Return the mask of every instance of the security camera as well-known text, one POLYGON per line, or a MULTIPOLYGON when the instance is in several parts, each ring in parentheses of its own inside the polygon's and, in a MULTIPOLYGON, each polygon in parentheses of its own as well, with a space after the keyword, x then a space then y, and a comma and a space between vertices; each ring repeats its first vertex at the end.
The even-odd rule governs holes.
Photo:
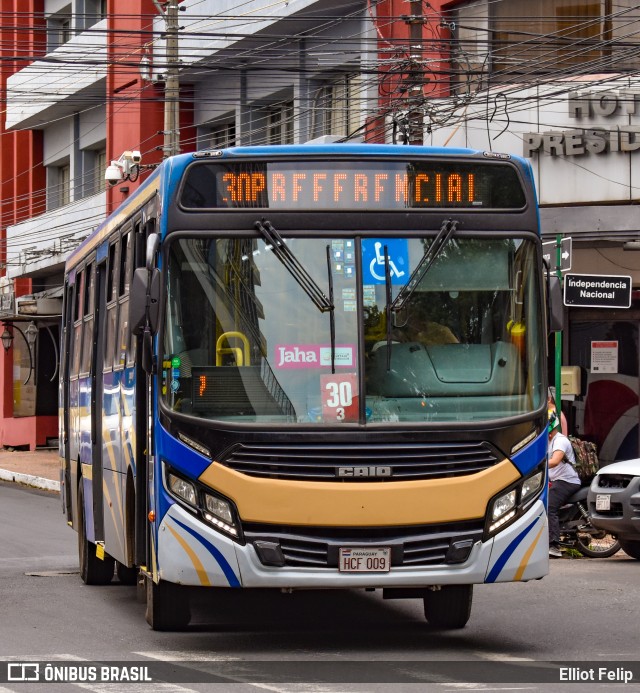
POLYGON ((134 149, 131 153, 131 158, 133 163, 136 164, 140 163, 142 158, 141 152, 134 149))
POLYGON ((120 166, 113 160, 110 165, 106 168, 105 175, 105 179, 110 185, 114 185, 118 183, 123 180, 123 172, 120 166))

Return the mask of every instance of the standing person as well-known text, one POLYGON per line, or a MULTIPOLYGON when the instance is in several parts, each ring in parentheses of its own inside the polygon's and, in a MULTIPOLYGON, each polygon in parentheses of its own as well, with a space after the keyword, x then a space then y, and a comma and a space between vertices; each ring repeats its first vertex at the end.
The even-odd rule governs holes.
POLYGON ((570 441, 560 430, 561 425, 555 409, 549 409, 548 413, 549 417, 548 426, 549 447, 548 460, 550 488, 548 502, 549 544, 549 556, 554 557, 562 557, 559 545, 560 533, 558 511, 568 498, 581 487, 580 480, 574 466, 575 458, 570 441))

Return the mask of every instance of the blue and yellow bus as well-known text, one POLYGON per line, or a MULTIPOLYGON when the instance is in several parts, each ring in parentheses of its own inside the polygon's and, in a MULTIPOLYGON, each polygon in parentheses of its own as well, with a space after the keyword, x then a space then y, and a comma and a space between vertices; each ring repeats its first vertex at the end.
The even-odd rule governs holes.
POLYGON ((62 501, 68 522, 78 533, 81 576, 87 584, 105 584, 113 579, 145 585, 148 623, 157 630, 186 627, 194 588, 379 589, 385 598, 422 598, 427 621, 440 628, 463 628, 470 615, 474 584, 538 579, 548 571, 546 500, 547 332, 538 213, 530 165, 519 157, 467 150, 356 144, 309 145, 200 151, 167 159, 68 259, 65 274, 60 400, 62 501))

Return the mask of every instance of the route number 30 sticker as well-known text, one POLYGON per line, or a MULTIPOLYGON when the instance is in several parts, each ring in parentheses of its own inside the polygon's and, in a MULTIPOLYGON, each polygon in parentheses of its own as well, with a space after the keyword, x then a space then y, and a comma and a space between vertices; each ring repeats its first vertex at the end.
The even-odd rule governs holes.
POLYGON ((323 421, 328 422, 357 422, 359 415, 359 400, 357 386, 357 374, 327 374, 321 376, 320 381, 322 396, 322 405, 323 421))

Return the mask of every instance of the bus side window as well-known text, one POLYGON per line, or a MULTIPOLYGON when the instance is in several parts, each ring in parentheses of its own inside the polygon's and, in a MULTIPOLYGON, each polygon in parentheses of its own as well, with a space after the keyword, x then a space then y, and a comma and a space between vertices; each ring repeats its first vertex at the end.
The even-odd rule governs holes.
MULTIPOLYGON (((133 234, 129 242, 127 264, 126 270, 128 279, 126 280, 130 286, 134 269, 137 266, 136 261, 136 252, 137 240, 142 236, 141 231, 141 221, 136 221, 133 234)), ((129 367, 135 363, 136 347, 136 337, 129 329, 127 345, 127 354, 126 362, 129 367)))
POLYGON ((88 374, 90 369, 93 341, 95 278, 95 266, 92 264, 87 267, 85 274, 85 280, 83 320, 83 331, 82 354, 80 368, 80 372, 84 374, 88 374))
POLYGON ((80 271, 76 276, 74 300, 73 321, 74 325, 73 330, 73 340, 71 360, 70 359, 71 367, 70 376, 76 376, 79 374, 82 334, 82 299, 84 291, 85 275, 85 271, 80 271))
POLYGON ((131 258, 133 246, 132 237, 132 231, 129 230, 122 236, 119 266, 118 295, 118 302, 119 306, 118 317, 117 344, 116 360, 114 364, 114 368, 124 368, 125 364, 129 334, 128 325, 129 299, 129 292, 131 265, 131 258))
POLYGON ((117 254, 118 246, 113 242, 109 247, 107 273, 107 290, 106 299, 107 303, 106 318, 107 331, 106 334, 106 347, 104 351, 104 360, 103 367, 104 371, 112 370, 115 348, 115 339, 117 315, 116 285, 117 275, 116 270, 117 254))

